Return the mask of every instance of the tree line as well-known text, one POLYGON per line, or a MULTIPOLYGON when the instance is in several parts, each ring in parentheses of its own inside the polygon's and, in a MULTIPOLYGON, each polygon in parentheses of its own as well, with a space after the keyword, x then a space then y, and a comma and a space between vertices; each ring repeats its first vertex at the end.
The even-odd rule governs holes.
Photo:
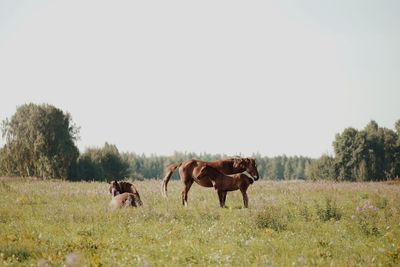
MULTIPOLYGON (((173 163, 180 162, 191 159, 198 159, 206 161, 211 161, 231 157, 227 155, 219 154, 214 155, 206 153, 197 154, 195 153, 186 153, 176 152, 170 156, 165 156, 153 155, 147 156, 143 154, 140 155, 135 153, 127 152, 120 153, 115 145, 106 143, 103 147, 87 149, 77 160, 77 173, 70 178, 79 180, 86 179, 102 180, 114 177, 119 179, 126 177, 140 180, 144 179, 161 178, 164 174, 165 167, 173 163)), ((311 162, 311 158, 299 157, 289 157, 283 156, 271 158, 253 155, 256 159, 260 176, 264 179, 275 180, 282 180, 305 179, 305 170, 307 165, 311 162)), ((178 179, 178 172, 175 172, 172 178, 178 179)))
POLYGON ((364 129, 360 130, 350 127, 345 129, 342 133, 336 134, 335 139, 333 142, 334 156, 324 155, 313 161, 307 169, 306 175, 310 180, 325 179, 329 179, 339 181, 379 181, 400 177, 400 119, 395 124, 395 130, 381 127, 374 121, 369 122, 364 129))
MULTIPOLYGON (((136 154, 132 152, 120 152, 115 145, 107 143, 102 147, 91 147, 80 153, 75 143, 78 138, 79 128, 73 122, 70 115, 51 105, 26 104, 19 107, 12 117, 2 122, 2 132, 5 144, 0 150, 0 176, 31 176, 43 178, 57 178, 75 180, 104 180, 128 178, 137 179, 159 178, 163 176, 165 167, 173 163, 195 158, 201 160, 210 161, 229 157, 230 155, 201 153, 202 154, 176 152, 170 156, 136 154)), ((363 130, 359 131, 353 128, 348 128, 336 136, 333 144, 335 156, 324 155, 317 159, 299 156, 289 157, 285 156, 267 157, 256 154, 252 155, 256 160, 260 176, 264 179, 271 180, 318 180, 322 179, 358 181, 382 180, 400 176, 400 141, 399 137, 400 119, 396 124, 396 131, 379 127, 377 123, 372 120, 363 130)), ((177 171, 172 178, 178 178, 177 171)))

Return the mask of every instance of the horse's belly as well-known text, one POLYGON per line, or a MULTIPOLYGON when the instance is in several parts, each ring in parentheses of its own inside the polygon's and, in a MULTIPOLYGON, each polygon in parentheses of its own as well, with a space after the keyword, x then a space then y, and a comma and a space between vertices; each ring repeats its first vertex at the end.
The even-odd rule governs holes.
POLYGON ((117 209, 121 207, 122 205, 122 204, 119 200, 115 199, 112 199, 109 204, 109 208, 112 209, 117 209))
POLYGON ((195 182, 200 185, 204 187, 213 187, 213 185, 211 181, 208 177, 203 177, 200 179, 195 179, 195 182))
POLYGON ((225 191, 235 191, 239 189, 237 186, 234 186, 225 188, 224 187, 225 191))

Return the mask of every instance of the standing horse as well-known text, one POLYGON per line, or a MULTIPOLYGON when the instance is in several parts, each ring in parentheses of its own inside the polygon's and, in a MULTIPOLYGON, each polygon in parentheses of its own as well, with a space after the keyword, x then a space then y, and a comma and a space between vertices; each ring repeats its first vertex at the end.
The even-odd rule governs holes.
POLYGON ((214 183, 214 187, 217 191, 219 199, 220 204, 221 208, 225 206, 226 196, 228 191, 233 191, 240 190, 242 194, 244 206, 246 208, 248 208, 248 201, 247 190, 250 185, 254 182, 252 178, 247 175, 243 173, 237 174, 230 176, 225 175, 215 169, 208 166, 204 166, 201 170, 199 175, 198 175, 197 179, 200 180, 204 177, 210 177, 214 183))
POLYGON ((215 183, 215 179, 209 175, 203 175, 202 179, 197 179, 203 167, 207 166, 213 168, 226 175, 233 174, 237 174, 246 171, 256 180, 260 179, 257 169, 255 158, 240 158, 236 157, 227 159, 210 162, 195 160, 188 160, 181 163, 177 163, 170 165, 166 168, 166 174, 163 180, 163 189, 164 195, 167 195, 167 185, 174 171, 179 168, 180 181, 184 184, 184 188, 182 192, 182 204, 187 206, 188 192, 194 182, 204 187, 213 187, 215 183))

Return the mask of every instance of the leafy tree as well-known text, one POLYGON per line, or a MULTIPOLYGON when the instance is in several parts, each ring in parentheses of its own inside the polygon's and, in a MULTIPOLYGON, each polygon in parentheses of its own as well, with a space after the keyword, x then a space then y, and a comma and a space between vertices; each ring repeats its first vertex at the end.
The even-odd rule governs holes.
POLYGON ((356 141, 356 137, 358 132, 355 128, 346 128, 342 134, 337 134, 333 143, 334 150, 336 163, 338 167, 338 180, 354 180, 353 174, 352 172, 354 168, 355 164, 353 154, 357 147, 356 141))
POLYGON ((398 137, 397 141, 397 145, 400 146, 400 119, 396 121, 395 126, 396 132, 398 137))
POLYGON ((116 146, 111 144, 106 143, 102 148, 90 148, 85 151, 78 159, 77 164, 77 170, 75 179, 94 180, 102 180, 121 179, 129 175, 128 167, 129 167, 128 163, 122 158, 116 146))
POLYGON ((6 141, 5 145, 1 151, 1 161, 0 166, 2 174, 13 176, 34 176, 42 178, 69 178, 71 171, 71 167, 78 157, 79 152, 75 144, 79 130, 73 123, 70 115, 51 105, 45 104, 40 105, 32 104, 26 104, 17 108, 16 113, 12 116, 10 120, 7 119, 2 122, 2 134, 6 141))
POLYGON ((337 134, 334 142, 335 158, 336 164, 338 171, 338 180, 362 181, 373 180, 384 180, 399 176, 400 170, 400 153, 399 136, 398 131, 400 127, 400 121, 396 122, 396 127, 397 133, 389 129, 380 127, 375 121, 371 121, 364 129, 360 131, 350 128, 345 129, 342 134, 337 134))
POLYGON ((385 179, 396 177, 400 172, 400 164, 399 166, 400 160, 400 147, 397 143, 398 136, 395 132, 389 129, 384 128, 383 131, 383 140, 384 160, 383 158, 384 165, 383 167, 384 171, 384 175, 385 179))
POLYGON ((307 164, 305 172, 308 180, 335 180, 337 179, 335 160, 334 158, 328 155, 322 155, 319 159, 312 161, 311 162, 307 164))
POLYGON ((368 153, 367 158, 368 158, 367 163, 370 169, 369 174, 369 178, 372 180, 379 180, 384 178, 384 158, 385 154, 384 149, 383 133, 383 129, 379 128, 378 124, 374 121, 371 121, 365 128, 364 130, 366 134, 366 141, 368 149, 368 153))
POLYGON ((293 179, 294 174, 294 170, 292 166, 292 161, 288 160, 285 162, 284 169, 284 178, 285 180, 289 180, 293 179))

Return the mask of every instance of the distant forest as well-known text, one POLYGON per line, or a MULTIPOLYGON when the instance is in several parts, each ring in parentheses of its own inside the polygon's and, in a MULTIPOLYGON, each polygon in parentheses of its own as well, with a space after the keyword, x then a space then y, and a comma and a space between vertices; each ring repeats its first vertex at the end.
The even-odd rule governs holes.
MULTIPOLYGON (((119 151, 115 145, 106 143, 103 147, 88 148, 82 154, 75 145, 80 130, 73 122, 70 115, 51 105, 26 104, 19 107, 12 117, 2 122, 2 135, 6 142, 0 150, 0 176, 40 177, 44 179, 55 178, 75 180, 84 180, 141 179, 161 178, 164 174, 165 167, 172 163, 181 162, 188 159, 197 159, 209 161, 230 157, 235 155, 182 153, 176 151, 172 156, 144 155, 119 151)), ((400 177, 400 119, 395 124, 395 130, 381 127, 374 121, 369 122, 364 129, 346 128, 342 133, 338 133, 333 141, 334 155, 323 155, 317 159, 299 156, 289 157, 285 156, 271 157, 262 156, 258 154, 252 155, 256 160, 260 177, 267 180, 316 180, 357 181, 376 181, 396 178, 400 177)), ((173 177, 178 178, 176 172, 173 177)))
MULTIPOLYGON (((87 150, 78 158, 77 163, 76 173, 72 175, 71 179, 90 179, 101 180, 113 177, 117 178, 130 177, 136 179, 141 179, 158 178, 163 177, 165 167, 172 163, 181 162, 190 159, 198 159, 206 161, 216 160, 231 157, 227 155, 200 154, 175 152, 172 156, 163 156, 153 155, 149 156, 132 153, 119 153, 115 145, 111 145, 107 143, 101 148, 92 148, 87 150), (113 169, 112 166, 118 166, 113 169)), ((288 157, 284 156, 271 158, 252 155, 256 158, 259 174, 263 179, 278 180, 306 179, 305 172, 306 166, 310 164, 312 159, 303 157, 288 157)), ((178 178, 177 170, 172 178, 178 178)))

